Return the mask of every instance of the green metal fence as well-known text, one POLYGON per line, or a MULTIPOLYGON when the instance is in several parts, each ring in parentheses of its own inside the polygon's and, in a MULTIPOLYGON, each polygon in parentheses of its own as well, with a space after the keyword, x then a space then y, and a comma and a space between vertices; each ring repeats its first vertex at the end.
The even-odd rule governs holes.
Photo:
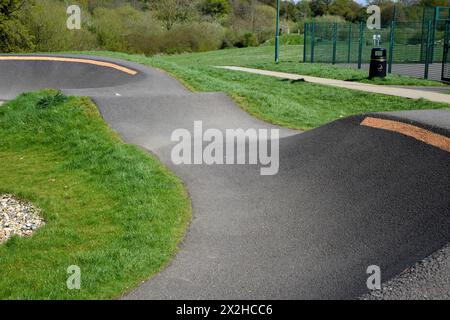
POLYGON ((433 68, 442 62, 444 51, 445 21, 429 20, 425 22, 393 22, 387 27, 376 30, 368 29, 363 21, 359 24, 343 23, 317 23, 313 22, 305 24, 304 62, 326 63, 339 64, 345 63, 361 68, 370 62, 371 49, 378 46, 388 49, 388 56, 389 72, 392 72, 394 68, 403 70, 407 74, 419 77, 428 78, 430 70, 430 65, 434 64, 433 68))

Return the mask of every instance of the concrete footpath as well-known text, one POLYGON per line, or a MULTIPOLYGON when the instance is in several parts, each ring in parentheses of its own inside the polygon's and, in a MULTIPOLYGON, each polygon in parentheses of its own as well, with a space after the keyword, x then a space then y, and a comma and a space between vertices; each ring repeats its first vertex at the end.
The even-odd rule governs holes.
POLYGON ((413 89, 413 87, 407 88, 392 87, 383 85, 374 85, 365 83, 355 82, 324 78, 288 73, 240 67, 230 66, 218 66, 218 68, 229 70, 238 71, 256 74, 292 80, 299 80, 303 79, 307 82, 343 88, 368 92, 395 96, 414 99, 426 99, 435 102, 450 104, 450 95, 434 92, 416 89, 413 89))

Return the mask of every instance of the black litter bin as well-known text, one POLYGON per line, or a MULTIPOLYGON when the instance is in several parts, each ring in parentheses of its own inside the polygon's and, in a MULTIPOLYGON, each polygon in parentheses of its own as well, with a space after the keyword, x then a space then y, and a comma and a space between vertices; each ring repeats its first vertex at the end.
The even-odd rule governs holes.
POLYGON ((386 77, 387 73, 387 65, 386 58, 387 56, 386 49, 382 48, 373 48, 371 52, 371 57, 369 75, 369 79, 371 79, 375 77, 379 77, 383 78, 386 77))

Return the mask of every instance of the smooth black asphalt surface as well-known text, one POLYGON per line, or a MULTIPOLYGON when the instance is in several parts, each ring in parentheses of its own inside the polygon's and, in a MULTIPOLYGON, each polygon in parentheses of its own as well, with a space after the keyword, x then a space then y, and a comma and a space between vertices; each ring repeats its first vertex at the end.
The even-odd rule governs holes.
MULTIPOLYGON (((304 133, 280 128, 280 170, 276 176, 261 176, 257 165, 173 165, 170 156, 174 143, 170 138, 175 129, 183 128, 193 131, 194 121, 203 121, 203 129, 276 128, 251 117, 235 105, 226 95, 219 93, 190 93, 177 81, 162 72, 129 62, 100 58, 106 61, 115 62, 138 71, 138 75, 131 76, 112 69, 72 63, 35 62, 30 70, 24 62, 0 61, 0 99, 9 99, 23 91, 50 85, 61 89, 68 94, 91 96, 97 104, 104 118, 127 142, 141 146, 153 153, 185 182, 193 203, 193 219, 179 252, 168 267, 154 277, 126 295, 124 299, 352 299, 366 293, 367 266, 377 265, 381 268, 383 281, 387 281, 450 242, 450 153, 400 134, 359 125, 364 116, 346 118, 304 133)), ((437 116, 414 113, 414 123, 428 119, 424 125, 448 136, 449 110, 437 116)), ((384 114, 379 116, 405 121, 411 116, 404 113, 400 115, 384 114)))

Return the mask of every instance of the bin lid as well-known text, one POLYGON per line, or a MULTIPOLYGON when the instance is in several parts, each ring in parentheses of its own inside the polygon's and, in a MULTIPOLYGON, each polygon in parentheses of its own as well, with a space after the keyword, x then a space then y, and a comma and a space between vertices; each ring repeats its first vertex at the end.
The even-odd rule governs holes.
POLYGON ((373 48, 371 51, 371 58, 387 57, 387 50, 384 48, 373 48))

